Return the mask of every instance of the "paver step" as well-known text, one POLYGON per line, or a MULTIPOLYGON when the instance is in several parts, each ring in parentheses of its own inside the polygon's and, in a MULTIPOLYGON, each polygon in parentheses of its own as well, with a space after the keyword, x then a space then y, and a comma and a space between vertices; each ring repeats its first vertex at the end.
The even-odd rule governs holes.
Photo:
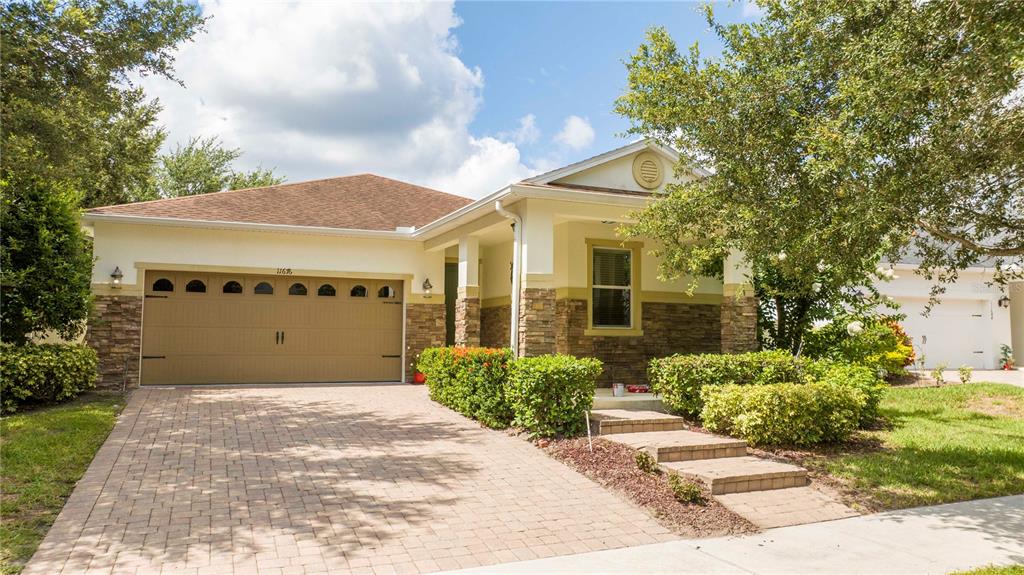
POLYGON ((605 439, 627 445, 635 449, 647 451, 660 463, 745 456, 747 452, 745 441, 737 439, 684 430, 626 433, 603 435, 605 439))
POLYGON ((808 486, 759 492, 736 493, 718 496, 716 500, 763 529, 834 520, 858 515, 858 513, 827 494, 808 486))
POLYGON ((646 432, 683 430, 685 421, 681 417, 658 412, 616 409, 591 410, 590 416, 591 432, 599 435, 646 432))
POLYGON ((734 457, 662 463, 661 468, 674 471, 685 477, 703 482, 714 495, 789 488, 806 486, 808 482, 807 470, 797 466, 749 456, 734 457))

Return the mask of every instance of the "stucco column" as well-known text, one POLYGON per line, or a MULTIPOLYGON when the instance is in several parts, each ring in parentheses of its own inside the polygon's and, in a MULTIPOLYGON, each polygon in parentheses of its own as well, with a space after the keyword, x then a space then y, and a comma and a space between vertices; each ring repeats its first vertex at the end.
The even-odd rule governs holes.
POLYGON ((734 250, 728 254, 724 264, 723 275, 723 296, 721 308, 721 341, 722 353, 740 353, 758 350, 757 325, 758 303, 751 284, 751 269, 742 253, 734 250))
POLYGON ((519 356, 533 356, 556 353, 556 323, 554 272, 554 226, 552 213, 542 204, 528 201, 523 214, 523 272, 519 311, 519 356))
POLYGON ((474 236, 462 236, 459 240, 458 291, 455 307, 455 344, 459 346, 480 346, 480 310, 479 287, 479 239, 474 236))

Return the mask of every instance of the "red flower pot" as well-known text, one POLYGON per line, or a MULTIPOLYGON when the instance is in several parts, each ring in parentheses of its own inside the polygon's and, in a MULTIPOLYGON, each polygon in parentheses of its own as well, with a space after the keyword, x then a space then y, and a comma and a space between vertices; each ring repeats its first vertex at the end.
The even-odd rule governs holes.
POLYGON ((424 384, 426 380, 425 374, 421 372, 415 372, 413 380, 413 384, 424 384))

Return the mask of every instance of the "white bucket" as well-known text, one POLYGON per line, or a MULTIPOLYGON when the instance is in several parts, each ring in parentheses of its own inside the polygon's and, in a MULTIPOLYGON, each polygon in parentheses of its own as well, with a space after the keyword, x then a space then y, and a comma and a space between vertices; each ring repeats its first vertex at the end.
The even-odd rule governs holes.
POLYGON ((621 383, 612 383, 612 392, 614 397, 623 397, 625 394, 625 384, 621 383))

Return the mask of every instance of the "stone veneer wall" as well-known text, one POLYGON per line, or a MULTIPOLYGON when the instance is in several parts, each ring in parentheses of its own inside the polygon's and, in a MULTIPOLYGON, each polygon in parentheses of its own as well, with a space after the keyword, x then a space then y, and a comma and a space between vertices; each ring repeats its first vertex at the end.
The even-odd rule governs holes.
POLYGON ((586 336, 588 302, 584 300, 562 299, 556 302, 557 331, 556 346, 557 352, 583 357, 595 357, 604 361, 605 369, 598 384, 607 387, 614 381, 629 384, 647 383, 646 367, 650 359, 678 353, 718 353, 721 348, 721 312, 719 305, 660 303, 647 302, 642 304, 642 336, 586 336))
POLYGON ((429 347, 445 346, 446 323, 446 305, 407 303, 405 331, 406 343, 406 377, 409 381, 414 373, 418 357, 423 350, 429 347))
POLYGON ((721 325, 722 353, 738 353, 756 351, 759 347, 757 337, 757 322, 758 306, 756 298, 752 296, 746 296, 738 298, 733 296, 724 296, 721 308, 721 325))
POLYGON ((479 298, 458 298, 455 303, 455 328, 454 343, 458 346, 479 346, 481 341, 481 327, 480 302, 479 298))
POLYGON ((93 299, 93 309, 89 319, 86 335, 86 343, 97 351, 99 375, 96 388, 114 390, 138 387, 141 356, 141 340, 143 297, 126 295, 96 295, 93 299))
POLYGON ((520 297, 519 340, 519 356, 534 356, 555 353, 556 349, 556 330, 555 290, 550 288, 523 288, 520 297))
POLYGON ((481 320, 480 339, 481 345, 487 347, 510 347, 511 311, 511 305, 502 305, 498 306, 482 308, 480 315, 481 320))

